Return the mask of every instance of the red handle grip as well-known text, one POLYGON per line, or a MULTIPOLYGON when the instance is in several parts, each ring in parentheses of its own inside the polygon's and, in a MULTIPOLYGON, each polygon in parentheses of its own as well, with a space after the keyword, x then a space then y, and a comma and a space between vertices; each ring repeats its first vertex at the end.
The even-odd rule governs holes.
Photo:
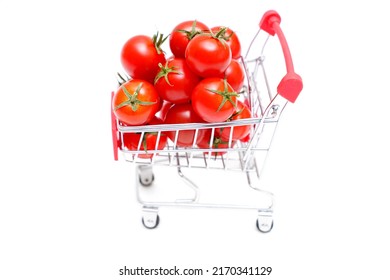
POLYGON ((281 18, 279 14, 274 10, 270 10, 265 13, 262 18, 259 24, 260 28, 268 33, 273 36, 277 34, 282 48, 285 60, 287 73, 282 79, 277 88, 278 93, 289 101, 294 103, 301 91, 303 87, 302 79, 299 75, 295 73, 292 59, 290 51, 285 37, 280 27, 281 18))

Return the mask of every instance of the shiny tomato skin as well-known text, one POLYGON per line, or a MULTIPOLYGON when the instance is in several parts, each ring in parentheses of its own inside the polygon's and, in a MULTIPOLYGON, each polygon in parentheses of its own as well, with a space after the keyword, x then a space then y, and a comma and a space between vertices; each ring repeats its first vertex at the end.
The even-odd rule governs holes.
POLYGON ((233 94, 237 94, 230 85, 220 78, 205 78, 195 87, 192 93, 191 102, 194 110, 204 121, 209 122, 224 122, 234 113, 237 99, 237 97, 233 94), (212 92, 212 90, 221 92, 225 92, 228 94, 232 94, 230 97, 230 101, 228 100, 220 107, 224 100, 224 97, 219 94, 212 92))
MULTIPOLYGON (((123 145, 131 151, 137 151, 139 146, 139 151, 143 151, 145 153, 139 153, 137 157, 144 158, 152 158, 154 155, 154 153, 150 153, 147 151, 154 150, 163 150, 167 143, 167 135, 163 132, 161 132, 159 138, 157 132, 145 132, 141 140, 142 133, 135 133, 131 132, 129 133, 123 133, 123 145), (156 145, 158 139, 158 145, 156 145)), ((164 122, 160 119, 155 116, 148 124, 152 125, 161 124, 164 122)))
MULTIPOLYGON (((167 113, 164 123, 167 124, 198 123, 205 123, 195 112, 192 107, 190 103, 184 103, 182 104, 175 104, 171 107, 167 113)), ((195 129, 190 129, 186 130, 180 130, 177 139, 177 147, 189 147, 193 146, 195 137, 196 131, 195 129)), ((167 131, 166 133, 169 139, 174 143, 175 139, 176 131, 167 131)), ((199 129, 197 135, 197 139, 196 137, 195 144, 202 136, 206 130, 204 129, 199 129)))
POLYGON ((209 35, 198 35, 191 40, 188 44, 185 53, 185 57, 188 65, 193 72, 198 75, 204 78, 209 77, 218 76, 222 74, 226 69, 229 65, 232 59, 230 47, 222 40, 220 40, 209 35))
POLYGON ((162 104, 160 109, 159 110, 156 114, 156 117, 164 121, 167 113, 171 107, 172 107, 173 103, 163 100, 162 99, 162 104))
POLYGON ((209 32, 209 27, 205 24, 199 21, 190 20, 188 21, 184 21, 175 26, 172 31, 169 38, 169 43, 172 54, 177 57, 185 58, 185 51, 188 44, 190 40, 198 34, 202 32, 209 32), (195 26, 194 24, 195 21, 195 26))
POLYGON ((165 64, 166 60, 165 55, 162 51, 157 50, 154 43, 152 38, 148 36, 144 35, 136 35, 127 40, 123 46, 121 52, 120 56, 122 65, 130 77, 134 79, 143 79, 153 83, 154 79, 156 75, 159 70, 159 63, 165 64))
MULTIPOLYGON (((201 78, 192 71, 188 66, 184 58, 177 58, 173 57, 167 61, 166 68, 172 69, 172 71, 167 73, 166 76, 159 77, 157 81, 155 81, 154 85, 159 94, 162 99, 175 104, 184 103, 190 102, 190 100, 193 88, 197 85, 201 78)), ((157 76, 158 77, 160 73, 164 72, 163 68, 157 76)))
POLYGON ((215 33, 217 32, 222 28, 226 28, 225 37, 227 37, 226 43, 228 44, 231 50, 232 56, 233 59, 237 59, 241 57, 241 43, 239 38, 237 34, 231 29, 227 27, 220 26, 216 26, 211 28, 211 31, 215 33))
MULTIPOLYGON (((249 108, 242 102, 239 100, 237 100, 237 107, 236 112, 226 121, 232 121, 244 119, 251 118, 251 112, 249 108)), ((244 139, 249 135, 251 129, 251 125, 243 125, 241 126, 234 126, 232 136, 231 136, 233 141, 244 139)), ((223 127, 225 128, 216 129, 216 135, 225 141, 229 141, 229 139, 231 131, 231 127, 223 127)))
POLYGON ((240 92, 241 89, 244 84, 245 78, 245 73, 244 69, 242 65, 238 60, 234 59, 232 59, 230 64, 227 68, 224 73, 219 76, 221 78, 226 78, 228 83, 229 83, 236 92, 240 92))
POLYGON ((147 123, 152 120, 155 115, 161 106, 161 100, 157 92, 152 84, 144 80, 137 79, 133 79, 128 81, 120 86, 114 94, 112 101, 112 105, 113 111, 117 119, 127 125, 142 125, 147 123), (129 94, 133 98, 135 93, 138 101, 142 103, 137 106, 133 107, 129 104, 122 106, 123 102, 130 101, 124 90, 124 86, 129 94), (142 102, 147 102, 149 105, 143 105, 142 102), (137 94, 137 89, 139 90, 137 94))
POLYGON ((248 135, 240 139, 240 142, 246 143, 249 142, 249 141, 251 138, 250 132, 248 135))

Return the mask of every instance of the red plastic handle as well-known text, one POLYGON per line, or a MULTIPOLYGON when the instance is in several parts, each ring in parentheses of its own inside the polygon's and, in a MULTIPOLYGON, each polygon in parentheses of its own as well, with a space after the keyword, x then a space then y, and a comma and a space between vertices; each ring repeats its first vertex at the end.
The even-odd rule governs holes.
POLYGON ((289 101, 294 103, 301 91, 303 87, 303 83, 301 77, 295 73, 292 59, 290 51, 285 37, 280 27, 281 18, 279 14, 274 10, 270 10, 265 13, 262 18, 259 24, 260 28, 268 33, 273 36, 277 34, 282 48, 285 60, 287 73, 282 79, 277 88, 278 93, 289 101))
MULTIPOLYGON (((119 144, 118 133, 117 124, 115 115, 111 105, 111 120, 112 132, 113 150, 114 156, 114 160, 118 161, 118 142, 119 144)), ((114 95, 114 92, 112 92, 111 95, 111 101, 114 95)), ((111 104, 113 102, 110 102, 110 106, 111 104)))

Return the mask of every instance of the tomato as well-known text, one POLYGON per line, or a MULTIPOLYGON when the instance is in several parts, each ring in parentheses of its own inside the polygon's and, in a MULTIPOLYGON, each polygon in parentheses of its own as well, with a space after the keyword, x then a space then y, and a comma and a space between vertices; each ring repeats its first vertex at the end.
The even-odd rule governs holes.
POLYGON ((122 84, 113 95, 112 104, 113 111, 117 119, 127 125, 142 125, 147 123, 152 120, 152 119, 161 106, 161 100, 157 92, 152 84, 144 80, 137 79, 133 79, 122 84))
MULTIPOLYGON (((139 158, 152 158, 154 154, 147 151, 154 150, 163 150, 167 143, 167 135, 163 132, 160 133, 160 136, 158 136, 158 132, 146 132, 142 135, 141 133, 135 133, 132 132, 128 133, 123 133, 123 145, 131 151, 144 151, 144 153, 137 154, 139 158)), ((160 119, 155 117, 148 123, 152 125, 161 124, 164 122, 160 119)))
POLYGON ((219 75, 220 78, 226 78, 228 83, 231 85, 234 90, 238 92, 241 90, 244 83, 245 77, 245 73, 244 69, 242 65, 238 60, 232 59, 230 64, 223 74, 219 75))
POLYGON ((157 33, 153 38, 145 35, 140 35, 134 36, 127 40, 127 41, 122 48, 121 53, 121 61, 122 65, 128 74, 134 79, 143 79, 153 83, 155 77, 160 68, 159 68, 158 64, 165 64, 166 60, 165 55, 161 48, 161 44, 167 39, 157 33))
POLYGON ((209 32, 209 27, 205 24, 199 21, 193 20, 195 21, 184 21, 180 23, 173 29, 171 33, 169 42, 171 51, 174 56, 184 58, 185 56, 185 51, 189 41, 197 35, 204 32, 209 32))
POLYGON ((249 141, 251 138, 250 132, 248 135, 240 139, 240 142, 246 143, 249 142, 249 141))
POLYGON ((159 110, 156 114, 156 118, 157 117, 163 121, 165 120, 166 115, 170 108, 173 104, 173 103, 164 100, 160 103, 162 104, 160 109, 159 110))
POLYGON ((241 44, 236 32, 227 27, 220 26, 217 26, 210 29, 213 33, 217 33, 221 31, 221 29, 223 33, 222 37, 226 42, 229 46, 231 50, 232 56, 233 59, 237 59, 241 57, 241 44))
POLYGON ((165 66, 160 66, 161 70, 156 76, 154 85, 159 94, 161 98, 172 103, 186 103, 190 102, 190 100, 193 88, 197 85, 201 78, 189 69, 184 58, 170 58, 167 62, 165 66))
POLYGON ((219 78, 205 78, 194 88, 191 99, 192 99, 192 105, 194 110, 204 121, 209 122, 223 122, 229 118, 235 111, 237 98, 238 94, 234 91, 232 87, 228 84, 226 80, 219 78))
MULTIPOLYGON (((214 134, 211 142, 212 130, 208 128, 199 140, 197 144, 198 148, 205 149, 216 149, 229 148, 229 142, 214 134)), ((215 156, 222 155, 226 153, 226 151, 222 151, 220 152, 211 152, 211 155, 215 156)), ((236 141, 232 141, 231 144, 230 148, 234 147, 236 141)), ((204 152, 204 154, 208 154, 208 152, 204 152)))
MULTIPOLYGON (((190 103, 184 103, 182 104, 174 104, 169 110, 166 116, 164 123, 167 124, 198 123, 202 123, 204 122, 195 112, 190 103)), ((196 144, 197 140, 201 138, 204 133, 205 133, 206 129, 199 129, 197 135, 197 139, 195 139, 195 144, 194 141, 196 130, 194 129, 187 129, 183 130, 179 130, 177 137, 177 147, 190 147, 196 144)), ((169 139, 174 143, 177 131, 167 131, 166 133, 169 139)))
MULTIPOLYGON (((251 112, 249 108, 243 103, 239 100, 237 100, 237 107, 236 112, 226 121, 234 121, 244 119, 251 118, 251 112)), ((232 140, 236 140, 243 139, 249 134, 251 129, 251 125, 244 125, 240 126, 234 126, 233 129, 232 136, 232 140)), ((231 131, 231 127, 225 127, 216 130, 216 135, 221 137, 223 140, 228 141, 230 136, 231 131)))
POLYGON ((194 37, 188 44, 185 52, 185 56, 188 66, 198 75, 202 77, 207 77, 218 76, 222 74, 230 64, 232 57, 230 48, 225 41, 220 37, 220 33, 215 34, 209 33, 207 34, 202 34, 194 37))

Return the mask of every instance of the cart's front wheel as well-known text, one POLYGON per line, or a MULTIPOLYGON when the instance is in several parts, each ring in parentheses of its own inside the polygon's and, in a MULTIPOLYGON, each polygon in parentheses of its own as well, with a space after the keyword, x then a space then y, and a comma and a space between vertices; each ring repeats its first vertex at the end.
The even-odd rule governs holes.
POLYGON ((156 228, 159 225, 160 219, 158 214, 155 219, 148 218, 142 217, 142 222, 144 226, 148 229, 152 229, 156 228))
POLYGON ((259 231, 263 233, 267 233, 271 231, 273 227, 274 223, 273 220, 272 213, 263 212, 259 212, 259 215, 256 222, 256 226, 259 231))
POLYGON ((259 218, 256 222, 257 229, 261 232, 263 233, 267 233, 271 231, 273 227, 273 222, 272 220, 271 224, 266 224, 259 222, 259 218))
POLYGON ((143 209, 143 213, 142 222, 145 227, 149 229, 153 229, 157 227, 159 225, 160 219, 158 213, 158 208, 156 207, 152 207, 144 206, 143 209))

